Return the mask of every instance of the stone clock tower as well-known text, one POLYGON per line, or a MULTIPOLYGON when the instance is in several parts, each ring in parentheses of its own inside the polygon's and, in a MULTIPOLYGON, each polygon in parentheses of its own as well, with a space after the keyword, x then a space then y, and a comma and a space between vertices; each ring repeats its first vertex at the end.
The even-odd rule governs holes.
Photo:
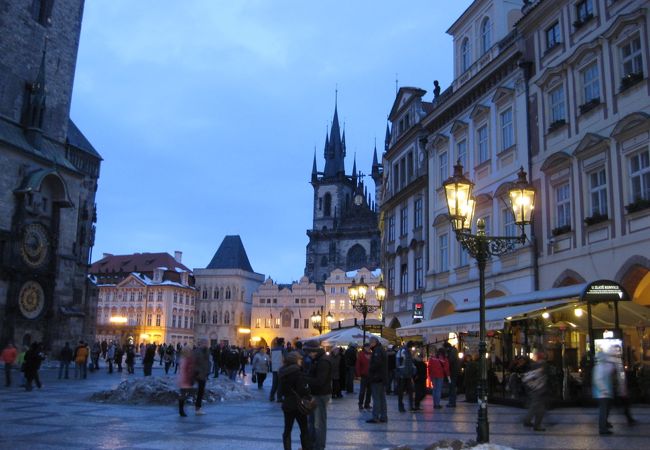
POLYGON ((87 276, 95 230, 95 197, 101 157, 69 117, 70 106, 83 8, 83 0, 18 0, 4 3, 0 31, 0 155, 0 295, 0 345, 12 340, 18 347, 35 341, 42 342, 45 349, 57 350, 64 341, 91 340, 94 336, 96 302, 94 285, 87 276))

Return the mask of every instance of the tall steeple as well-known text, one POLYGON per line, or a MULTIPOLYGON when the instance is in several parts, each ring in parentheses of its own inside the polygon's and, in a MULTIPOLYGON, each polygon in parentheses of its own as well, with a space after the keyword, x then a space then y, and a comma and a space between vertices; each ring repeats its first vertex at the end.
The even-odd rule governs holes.
POLYGON ((387 121, 386 127, 385 142, 385 151, 387 152, 390 146, 391 134, 389 126, 387 121))
POLYGON ((345 173, 344 161, 345 153, 344 141, 341 136, 337 107, 336 101, 335 103, 335 110, 328 142, 325 157, 326 161, 324 171, 324 178, 330 178, 343 177, 345 173))
POLYGON ((356 154, 355 152, 354 156, 352 174, 352 180, 355 185, 356 185, 357 181, 357 175, 356 158, 356 154))
POLYGON ((312 182, 315 182, 317 179, 317 174, 318 174, 317 170, 316 151, 316 147, 314 147, 314 154, 313 161, 311 178, 312 182))

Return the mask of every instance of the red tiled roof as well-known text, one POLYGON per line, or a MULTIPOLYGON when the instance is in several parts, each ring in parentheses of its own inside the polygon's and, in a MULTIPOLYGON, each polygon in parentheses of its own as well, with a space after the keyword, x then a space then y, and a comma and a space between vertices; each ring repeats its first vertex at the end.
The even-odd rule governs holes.
POLYGON ((185 271, 192 272, 186 266, 178 262, 169 253, 137 253, 125 255, 108 255, 92 264, 89 272, 93 274, 117 272, 152 272, 155 268, 164 267, 172 271, 177 268, 185 271))

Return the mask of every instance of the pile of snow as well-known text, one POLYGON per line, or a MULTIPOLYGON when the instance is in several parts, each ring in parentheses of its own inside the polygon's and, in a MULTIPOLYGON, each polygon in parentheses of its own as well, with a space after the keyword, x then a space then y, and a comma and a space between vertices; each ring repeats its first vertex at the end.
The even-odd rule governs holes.
MULTIPOLYGON (((120 404, 141 405, 153 404, 158 405, 168 405, 175 404, 179 397, 179 389, 176 383, 176 377, 148 377, 124 380, 120 383, 116 389, 97 392, 91 396, 90 401, 120 404)), ((242 384, 238 384, 224 377, 208 380, 203 401, 209 403, 237 400, 246 400, 252 398, 251 394, 242 384)), ((194 399, 188 399, 188 403, 192 403, 194 399)))
MULTIPOLYGON (((465 442, 458 440, 442 440, 425 447, 425 450, 515 450, 513 448, 492 444, 478 444, 474 441, 465 442)), ((389 449, 384 450, 413 450, 410 446, 400 446, 389 449)))

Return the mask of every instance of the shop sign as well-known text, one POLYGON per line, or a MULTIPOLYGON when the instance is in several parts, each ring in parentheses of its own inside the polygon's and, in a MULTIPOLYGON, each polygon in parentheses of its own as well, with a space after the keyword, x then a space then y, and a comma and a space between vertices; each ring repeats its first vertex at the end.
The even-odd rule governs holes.
POLYGON ((424 315, 423 312, 423 303, 419 302, 414 304, 413 317, 413 319, 423 319, 424 315))
POLYGON ((630 299, 623 287, 617 283, 610 280, 598 280, 587 285, 583 292, 581 300, 593 303, 617 301, 625 301, 630 299))

